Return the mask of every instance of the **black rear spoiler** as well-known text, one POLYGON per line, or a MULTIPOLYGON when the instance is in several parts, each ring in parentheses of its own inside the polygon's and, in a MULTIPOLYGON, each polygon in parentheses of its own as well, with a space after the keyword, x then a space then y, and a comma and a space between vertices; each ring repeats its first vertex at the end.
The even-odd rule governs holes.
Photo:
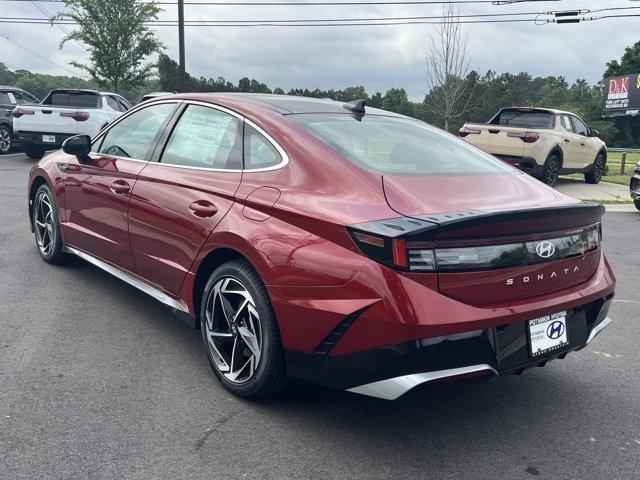
POLYGON ((450 240, 462 239, 466 240, 508 237, 573 230, 597 224, 604 214, 604 207, 598 204, 582 203, 578 204, 544 207, 532 207, 516 210, 482 210, 413 216, 366 223, 352 226, 356 229, 360 228, 371 233, 376 233, 393 238, 408 238, 421 241, 450 240))

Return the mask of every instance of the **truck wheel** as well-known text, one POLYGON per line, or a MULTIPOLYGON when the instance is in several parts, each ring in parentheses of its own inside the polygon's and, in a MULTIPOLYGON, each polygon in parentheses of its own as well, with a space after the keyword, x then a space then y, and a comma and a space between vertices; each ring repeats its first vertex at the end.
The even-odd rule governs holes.
POLYGON ((601 180, 604 173, 606 162, 603 154, 599 154, 591 167, 591 171, 585 174, 585 179, 586 183, 593 184, 598 184, 601 180))
POLYGON ((636 199, 634 202, 636 208, 640 211, 640 199, 636 199))
POLYGON ((24 153, 30 158, 35 159, 40 159, 44 156, 45 152, 46 152, 44 147, 32 145, 26 145, 22 148, 24 149, 24 153))
POLYGON ((0 128, 0 154, 6 154, 11 150, 12 146, 12 132, 7 126, 3 125, 0 128))
POLYGON ((556 153, 552 153, 547 159, 544 167, 542 179, 543 182, 554 188, 557 183, 559 173, 561 166, 561 162, 559 157, 556 153))

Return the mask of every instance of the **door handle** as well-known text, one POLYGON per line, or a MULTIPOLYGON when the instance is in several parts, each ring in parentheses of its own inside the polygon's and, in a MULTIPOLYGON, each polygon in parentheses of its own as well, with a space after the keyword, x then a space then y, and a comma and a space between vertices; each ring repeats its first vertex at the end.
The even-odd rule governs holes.
POLYGON ((117 180, 111 184, 109 188, 113 193, 118 194, 122 194, 126 193, 130 190, 130 186, 126 181, 122 180, 117 180))
POLYGON ((212 203, 208 201, 204 200, 199 200, 189 205, 189 211, 194 215, 202 218, 211 217, 215 215, 218 211, 217 207, 212 203))
POLYGON ((564 139, 565 144, 566 143, 570 143, 570 140, 568 139, 564 139))
POLYGON ((586 144, 585 143, 581 143, 581 146, 585 146, 586 144))

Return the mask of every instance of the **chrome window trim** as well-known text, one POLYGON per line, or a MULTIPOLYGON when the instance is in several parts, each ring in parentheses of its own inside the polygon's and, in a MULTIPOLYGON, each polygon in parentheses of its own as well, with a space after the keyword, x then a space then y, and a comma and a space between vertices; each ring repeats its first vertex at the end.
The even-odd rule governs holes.
POLYGON ((62 248, 65 252, 73 254, 110 274, 134 287, 147 294, 164 304, 183 312, 190 313, 186 304, 180 300, 174 299, 160 290, 108 263, 78 249, 66 245, 62 248))
POLYGON ((289 157, 284 149, 280 146, 278 142, 263 129, 255 123, 238 113, 225 107, 211 103, 193 100, 185 100, 184 103, 188 105, 196 105, 214 109, 233 116, 251 126, 267 139, 267 140, 278 152, 281 157, 281 162, 274 166, 257 169, 221 169, 209 167, 202 167, 181 165, 161 162, 162 156, 159 161, 154 163, 158 165, 163 165, 172 168, 179 168, 195 170, 218 172, 240 173, 247 172, 260 172, 277 170, 286 166, 289 162, 289 157))
MULTIPOLYGON (((274 166, 256 169, 221 169, 206 167, 189 166, 167 163, 163 163, 162 161, 154 162, 110 155, 107 156, 118 159, 135 161, 147 163, 152 163, 172 168, 217 172, 240 173, 247 172, 247 173, 271 171, 277 170, 283 168, 289 164, 290 158, 282 146, 269 134, 261 127, 251 120, 240 114, 228 108, 212 103, 195 100, 175 99, 160 99, 153 101, 149 101, 134 107, 121 115, 104 130, 99 133, 92 141, 92 147, 96 143, 114 126, 132 114, 144 108, 159 104, 174 103, 203 106, 229 114, 251 126, 267 139, 268 142, 277 150, 281 157, 281 162, 274 166)), ((98 155, 107 155, 92 151, 89 156, 98 155)))
POLYGON ((429 382, 440 379, 484 371, 491 372, 495 377, 499 376, 498 372, 488 364, 479 364, 470 366, 437 371, 419 373, 406 375, 387 379, 347 389, 350 392, 383 399, 388 400, 395 400, 417 386, 429 382))

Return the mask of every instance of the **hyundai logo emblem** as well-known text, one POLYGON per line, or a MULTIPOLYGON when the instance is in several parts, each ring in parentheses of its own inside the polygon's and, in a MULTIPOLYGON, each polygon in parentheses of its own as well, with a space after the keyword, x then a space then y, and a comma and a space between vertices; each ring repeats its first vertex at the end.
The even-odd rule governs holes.
POLYGON ((560 321, 553 321, 547 328, 546 334, 549 338, 553 340, 557 339, 564 333, 565 327, 564 323, 560 321))
POLYGON ((545 259, 549 258, 554 255, 556 250, 554 245, 551 242, 545 241, 536 245, 536 252, 538 256, 545 259))

